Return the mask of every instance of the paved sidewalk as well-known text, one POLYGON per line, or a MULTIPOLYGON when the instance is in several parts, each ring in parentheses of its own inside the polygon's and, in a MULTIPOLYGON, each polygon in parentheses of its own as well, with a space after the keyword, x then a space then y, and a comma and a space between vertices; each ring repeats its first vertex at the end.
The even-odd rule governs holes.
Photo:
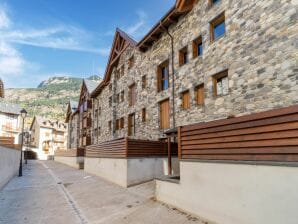
POLYGON ((152 182, 125 189, 99 178, 86 173, 52 161, 29 161, 29 164, 24 166, 24 173, 23 177, 15 177, 0 193, 0 224, 16 224, 20 223, 25 224, 61 224, 91 223, 98 224, 168 224, 202 224, 203 222, 192 216, 164 204, 157 202, 153 199, 154 191, 154 183, 152 182))

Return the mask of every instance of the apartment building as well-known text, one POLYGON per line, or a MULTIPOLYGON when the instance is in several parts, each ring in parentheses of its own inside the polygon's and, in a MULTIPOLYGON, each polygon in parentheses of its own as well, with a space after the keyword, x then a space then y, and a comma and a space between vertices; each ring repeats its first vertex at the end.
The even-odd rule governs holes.
POLYGON ((55 151, 60 150, 66 150, 67 138, 67 125, 60 121, 52 119, 48 119, 37 116, 35 116, 32 122, 30 127, 31 139, 30 145, 32 150, 37 153, 38 159, 46 160, 54 155, 55 151))
POLYGON ((78 148, 78 144, 79 142, 78 138, 79 128, 79 119, 78 106, 78 102, 77 102, 70 100, 67 107, 67 113, 65 122, 68 126, 67 145, 67 149, 74 149, 78 148))
MULTIPOLYGON (((176 171, 180 172, 181 180, 176 183, 161 180, 157 181, 157 199, 210 219, 220 223, 282 223, 295 223, 298 217, 296 213, 298 196, 293 186, 297 186, 298 181, 294 174, 297 170, 294 163, 298 161, 297 140, 298 87, 297 58, 297 12, 294 1, 203 0, 177 0, 175 4, 138 43, 120 29, 116 30, 112 48, 104 79, 90 95, 93 99, 92 146, 87 147, 85 163, 86 171, 96 174, 124 186, 136 183, 156 177, 156 173, 148 175, 150 171, 156 170, 160 163, 156 162, 162 154, 157 155, 150 144, 154 141, 163 140, 171 134, 173 141, 178 143, 178 151, 179 161, 174 162, 174 166, 178 165, 176 171), (148 158, 148 154, 156 159, 154 163, 148 158)), ((163 174, 158 170, 158 175, 163 174)))
POLYGON ((18 105, 9 103, 8 102, 0 101, 0 136, 7 137, 12 137, 14 138, 14 142, 15 144, 19 144, 20 143, 19 138, 19 136, 21 132, 21 123, 20 112, 22 108, 18 105))
POLYGON ((79 100, 78 105, 78 110, 79 128, 78 139, 79 139, 78 146, 84 148, 92 143, 92 102, 90 94, 96 88, 98 84, 98 82, 93 80, 84 79, 81 87, 81 91, 79 100))

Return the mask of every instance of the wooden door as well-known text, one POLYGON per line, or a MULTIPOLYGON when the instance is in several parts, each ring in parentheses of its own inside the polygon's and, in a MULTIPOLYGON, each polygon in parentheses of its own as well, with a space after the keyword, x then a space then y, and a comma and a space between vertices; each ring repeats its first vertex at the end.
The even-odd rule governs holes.
POLYGON ((169 104, 169 100, 165 100, 165 101, 160 102, 160 128, 162 129, 166 129, 170 128, 170 117, 169 104))

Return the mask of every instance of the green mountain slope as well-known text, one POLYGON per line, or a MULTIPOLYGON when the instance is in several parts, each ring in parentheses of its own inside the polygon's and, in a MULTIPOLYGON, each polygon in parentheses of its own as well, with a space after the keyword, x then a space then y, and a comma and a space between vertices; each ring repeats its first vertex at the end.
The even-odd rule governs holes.
MULTIPOLYGON (((78 78, 68 77, 52 77, 47 80, 40 83, 37 88, 11 89, 5 89, 5 100, 16 103, 27 109, 29 117, 32 118, 36 115, 43 116, 49 118, 61 119, 64 120, 65 116, 67 104, 69 100, 78 100, 79 96, 82 79, 78 78)), ((87 79, 97 80, 100 81, 100 78, 97 76, 92 76, 87 79)))

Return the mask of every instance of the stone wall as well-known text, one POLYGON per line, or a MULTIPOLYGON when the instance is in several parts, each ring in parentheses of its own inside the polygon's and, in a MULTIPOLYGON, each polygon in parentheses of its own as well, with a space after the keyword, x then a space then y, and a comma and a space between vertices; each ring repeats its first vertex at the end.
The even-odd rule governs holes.
POLYGON ((78 146, 78 139, 79 123, 78 117, 79 119, 79 114, 78 113, 71 115, 71 116, 68 123, 68 148, 71 149, 76 149, 78 146))
POLYGON ((21 152, 17 150, 8 148, 1 146, 0 147, 0 190, 15 176, 18 174, 19 167, 20 161, 21 152))
MULTIPOLYGON (((220 4, 210 7, 207 1, 199 1, 188 14, 180 18, 178 22, 170 27, 169 32, 174 36, 175 94, 175 118, 177 126, 223 118, 230 116, 238 116, 276 108, 290 106, 298 103, 298 85, 297 44, 297 12, 292 1, 273 0, 268 1, 246 0, 222 0, 220 4), (228 70, 228 85, 229 93, 221 97, 213 96, 213 75, 224 70, 228 70), (214 42, 210 41, 210 22, 224 11, 226 31, 224 36, 214 42), (203 56, 193 59, 192 54, 192 41, 202 35, 203 45, 203 56), (205 99, 203 107, 195 104, 194 88, 200 84, 204 84, 205 99), (186 46, 189 53, 189 62, 183 66, 179 66, 178 54, 179 50, 186 46), (190 109, 181 109, 181 91, 190 90, 190 109)), ((157 66, 166 60, 171 64, 171 48, 169 36, 165 33, 147 51, 143 53, 132 47, 127 48, 121 56, 118 68, 114 69, 110 83, 114 84, 111 90, 108 85, 97 98, 99 104, 102 109, 98 124, 101 130, 98 140, 100 142, 127 135, 127 118, 130 113, 136 113, 136 129, 135 138, 144 139, 156 139, 162 137, 162 131, 159 127, 159 102, 168 98, 172 101, 171 76, 172 71, 170 65, 170 89, 157 93, 157 66), (137 101, 135 106, 128 106, 128 87, 133 83, 137 83, 137 101), (125 117, 125 128, 121 131, 114 132, 115 124, 110 132, 107 121, 114 121, 121 117, 125 117), (125 66, 125 75, 119 80, 115 80, 115 72, 124 64, 125 66), (121 103, 115 103, 116 94, 123 90, 125 91, 125 101, 121 103), (133 54, 135 59, 135 64, 132 69, 128 69, 127 62, 133 54), (145 106, 147 113, 147 120, 144 124, 141 120, 141 111, 145 106), (144 74, 147 78, 147 88, 143 90, 141 81, 144 74), (109 107, 109 99, 112 95, 114 100, 113 107, 109 107)), ((173 119, 171 115, 171 127, 173 124, 173 119)))

